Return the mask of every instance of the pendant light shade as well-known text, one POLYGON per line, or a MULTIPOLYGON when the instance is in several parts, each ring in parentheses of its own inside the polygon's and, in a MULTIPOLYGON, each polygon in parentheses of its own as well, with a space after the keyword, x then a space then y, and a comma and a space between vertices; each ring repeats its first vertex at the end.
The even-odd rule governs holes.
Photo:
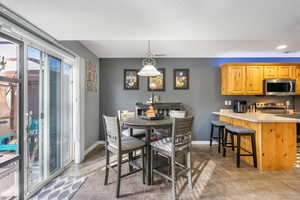
POLYGON ((139 76, 148 76, 146 77, 153 76, 158 76, 162 74, 155 68, 155 66, 156 62, 152 55, 150 45, 150 41, 148 41, 148 51, 146 55, 146 57, 143 61, 143 67, 138 73, 139 76))
POLYGON ((158 76, 162 74, 152 65, 150 64, 146 65, 144 65, 144 66, 138 73, 139 76, 158 76))

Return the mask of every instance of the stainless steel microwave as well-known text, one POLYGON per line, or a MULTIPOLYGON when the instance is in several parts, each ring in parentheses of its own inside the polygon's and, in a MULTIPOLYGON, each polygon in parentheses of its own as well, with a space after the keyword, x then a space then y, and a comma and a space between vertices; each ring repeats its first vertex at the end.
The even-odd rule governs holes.
POLYGON ((292 95, 296 95, 296 80, 290 79, 266 79, 268 80, 264 80, 264 89, 265 95, 275 95, 279 96, 292 95))

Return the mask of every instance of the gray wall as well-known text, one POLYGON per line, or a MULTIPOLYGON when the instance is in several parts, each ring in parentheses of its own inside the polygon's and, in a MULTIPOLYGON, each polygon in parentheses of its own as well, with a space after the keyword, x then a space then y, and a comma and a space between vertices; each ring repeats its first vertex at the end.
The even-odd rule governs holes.
MULTIPOLYGON (((100 92, 99 90, 98 93, 86 92, 86 100, 85 98, 86 103, 85 112, 85 135, 86 133, 85 142, 85 149, 89 148, 92 145, 99 140, 99 113, 100 113, 99 109, 100 95, 99 96, 100 92)), ((97 73, 99 78, 99 59, 89 50, 79 42, 77 41, 61 41, 62 46, 63 45, 77 54, 81 57, 85 59, 94 60, 97 64, 97 73)))
MULTIPOLYGON (((226 62, 280 62, 273 59, 249 59, 235 58, 219 59, 173 58, 165 58, 163 59, 157 59, 157 68, 166 68, 166 91, 162 92, 155 92, 161 95, 161 101, 166 102, 182 102, 190 113, 195 116, 193 138, 196 141, 204 141, 208 140, 210 121, 216 117, 212 115, 212 111, 217 111, 221 108, 225 108, 224 100, 241 99, 253 102, 260 100, 278 101, 295 100, 291 97, 276 97, 254 96, 220 96, 220 71, 219 66, 226 62), (173 89, 173 68, 190 68, 190 89, 181 91, 173 89)), ((141 102, 147 100, 150 96, 150 92, 147 91, 147 79, 144 77, 140 77, 140 89, 135 91, 123 90, 123 69, 141 69, 141 63, 142 59, 121 59, 100 59, 100 63, 102 75, 101 83, 103 94, 101 98, 102 109, 104 114, 116 114, 118 109, 135 109, 135 102, 141 102)), ((293 60, 281 59, 282 62, 295 62, 298 60, 293 60)), ((101 137, 103 140, 103 131, 101 137)))

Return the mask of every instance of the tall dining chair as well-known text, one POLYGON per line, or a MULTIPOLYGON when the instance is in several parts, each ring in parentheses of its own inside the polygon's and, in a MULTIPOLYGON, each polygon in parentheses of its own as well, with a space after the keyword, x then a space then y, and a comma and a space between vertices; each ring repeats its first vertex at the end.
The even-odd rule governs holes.
MULTIPOLYGON (((169 113, 169 117, 172 118, 183 118, 187 116, 187 112, 184 110, 170 110, 169 113)), ((166 137, 170 137, 171 135, 171 131, 169 127, 165 128, 167 129, 155 129, 154 132, 156 135, 163 137, 162 138, 166 137)))
POLYGON ((174 200, 178 199, 176 193, 176 180, 179 175, 186 174, 188 178, 189 189, 192 190, 192 174, 191 151, 191 139, 192 133, 193 117, 187 117, 185 118, 172 118, 173 122, 172 127, 172 136, 158 141, 151 144, 152 149, 151 153, 151 157, 152 161, 151 164, 151 168, 152 180, 154 174, 160 175, 168 180, 172 181, 172 196, 174 200), (163 173, 155 168, 154 167, 156 163, 152 163, 155 159, 152 157, 158 154, 157 153, 167 157, 171 158, 171 176, 163 173), (179 163, 176 158, 180 157, 182 155, 186 157, 185 164, 179 163))
POLYGON ((129 120, 127 119, 132 119, 136 118, 136 112, 133 110, 118 110, 118 117, 120 121, 121 129, 122 134, 126 136, 132 136, 138 138, 140 138, 145 137, 146 131, 142 129, 133 129, 131 134, 129 129, 125 126, 124 125, 124 121, 129 120))
POLYGON ((121 133, 119 120, 117 117, 107 116, 103 115, 104 124, 105 132, 105 150, 106 154, 105 177, 104 184, 107 185, 108 183, 109 170, 111 169, 117 173, 116 197, 118 198, 120 195, 120 186, 121 178, 125 177, 134 173, 141 171, 143 172, 143 185, 145 182, 145 171, 144 162, 145 164, 144 152, 145 142, 144 142, 133 137, 127 136, 122 136, 121 133), (122 158, 124 154, 131 154, 137 150, 141 150, 142 154, 142 167, 137 166, 129 159, 124 161, 122 158), (135 167, 135 170, 131 170, 126 174, 121 174, 121 165, 127 162, 133 167, 135 167), (116 154, 117 154, 117 164, 110 164, 110 152, 116 154), (115 170, 115 166, 117 169, 115 170))

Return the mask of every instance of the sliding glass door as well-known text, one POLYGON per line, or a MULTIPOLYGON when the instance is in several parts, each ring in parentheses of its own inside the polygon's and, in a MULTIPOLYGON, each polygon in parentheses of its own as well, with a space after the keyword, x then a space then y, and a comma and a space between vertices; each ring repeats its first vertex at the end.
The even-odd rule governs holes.
POLYGON ((73 81, 72 65, 70 64, 65 63, 63 67, 63 102, 62 106, 63 112, 63 120, 64 122, 62 128, 63 126, 62 135, 62 150, 63 154, 62 161, 64 165, 67 165, 72 159, 73 152, 72 149, 73 148, 72 144, 73 134, 72 136, 73 128, 73 88, 72 90, 73 85, 73 81))
POLYGON ((49 105, 49 151, 50 155, 49 164, 49 170, 50 174, 51 174, 61 167, 61 144, 62 146, 61 139, 61 101, 62 96, 61 91, 61 60, 52 56, 48 56, 49 79, 49 95, 48 99, 49 105))
POLYGON ((44 73, 42 56, 42 52, 38 49, 29 46, 27 49, 27 58, 28 62, 27 75, 27 111, 28 115, 27 126, 26 131, 27 129, 27 178, 28 190, 32 189, 35 185, 39 184, 44 178, 44 160, 43 154, 44 140, 43 127, 44 103, 43 105, 44 97, 44 73))
POLYGON ((22 142, 23 134, 23 126, 22 122, 23 118, 23 107, 22 103, 23 93, 23 88, 20 83, 23 77, 23 56, 23 43, 7 35, 0 33, 0 112, 0 186, 0 199, 16 199, 23 195, 23 187, 22 189, 23 181, 23 162, 22 158, 23 154, 22 142))
POLYGON ((72 102, 73 98, 72 87, 72 62, 65 60, 57 55, 53 56, 52 54, 34 47, 28 45, 27 50, 27 60, 28 64, 27 71, 27 129, 27 146, 27 196, 29 196, 39 188, 49 181, 53 177, 62 171, 63 168, 73 160, 72 134, 73 132, 73 106, 72 102))

